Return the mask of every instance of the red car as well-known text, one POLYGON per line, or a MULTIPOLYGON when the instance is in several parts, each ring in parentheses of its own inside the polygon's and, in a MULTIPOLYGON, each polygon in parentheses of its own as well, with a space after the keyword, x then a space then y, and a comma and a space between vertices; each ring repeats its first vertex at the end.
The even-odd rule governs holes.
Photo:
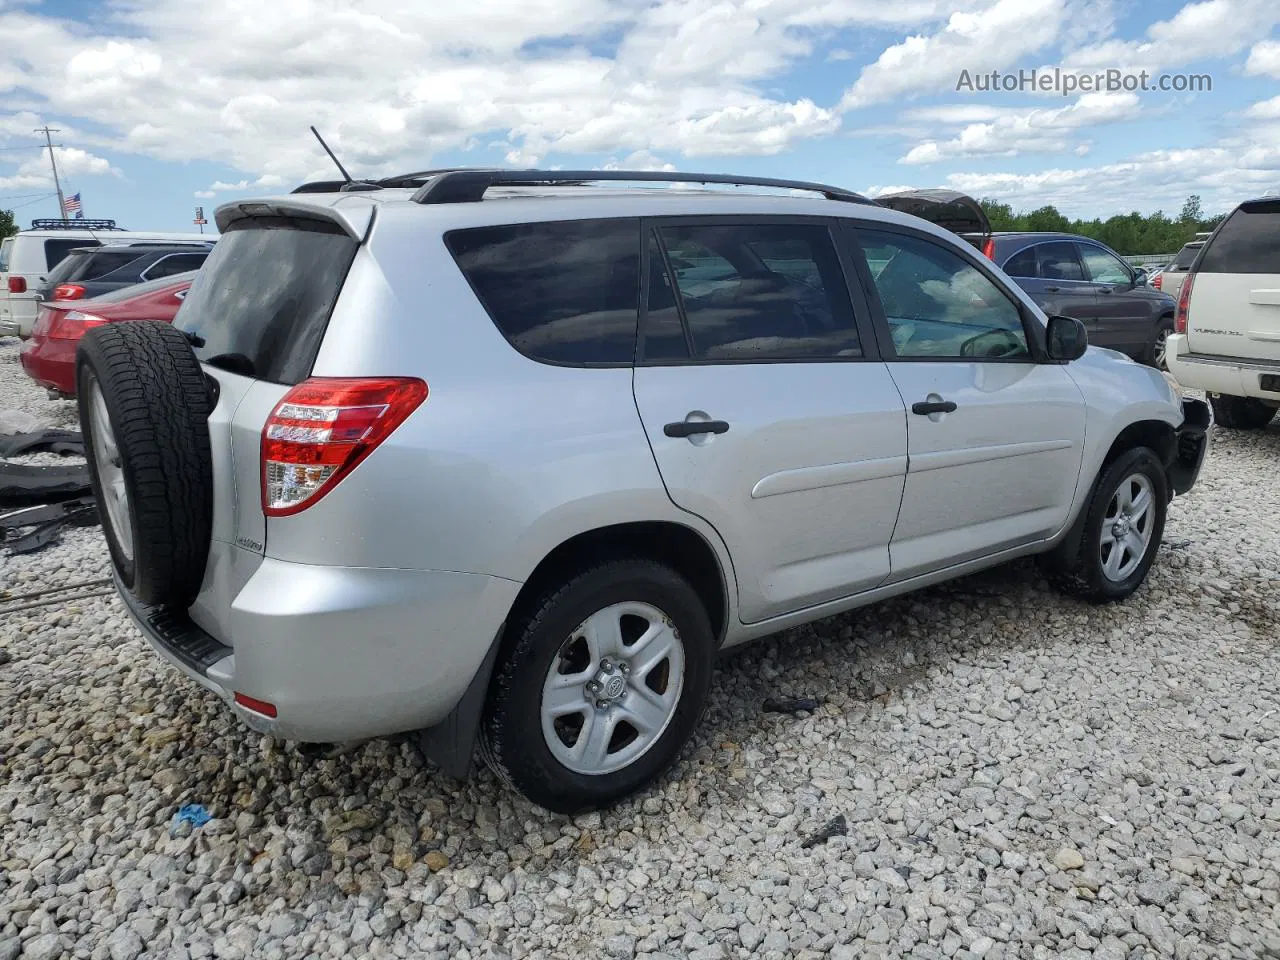
POLYGON ((192 271, 158 279, 113 291, 88 300, 54 300, 41 304, 31 338, 22 347, 20 357, 23 368, 29 376, 55 394, 70 398, 76 394, 75 356, 78 341, 89 328, 105 323, 136 320, 156 320, 172 322, 196 274, 192 271))

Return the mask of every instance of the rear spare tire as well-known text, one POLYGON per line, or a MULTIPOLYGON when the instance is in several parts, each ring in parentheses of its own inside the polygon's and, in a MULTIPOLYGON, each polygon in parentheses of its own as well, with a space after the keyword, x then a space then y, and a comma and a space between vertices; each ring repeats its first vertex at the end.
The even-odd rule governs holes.
POLYGON ((77 348, 77 380, 79 413, 92 485, 115 570, 124 587, 146 604, 187 606, 195 598, 203 578, 211 531, 212 503, 212 471, 207 420, 213 400, 205 376, 184 334, 164 322, 118 322, 91 329, 77 348))

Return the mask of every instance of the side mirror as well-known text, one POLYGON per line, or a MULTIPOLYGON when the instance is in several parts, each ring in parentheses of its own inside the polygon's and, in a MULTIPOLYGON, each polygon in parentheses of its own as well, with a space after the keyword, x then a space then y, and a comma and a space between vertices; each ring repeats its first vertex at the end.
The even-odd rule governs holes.
POLYGON ((1048 318, 1047 333, 1047 352, 1050 359, 1062 362, 1073 361, 1083 356, 1088 346, 1087 331, 1082 321, 1072 317, 1056 315, 1048 318))
POLYGON ((1137 268, 1133 278, 1133 282, 1134 286, 1143 286, 1148 284, 1148 274, 1146 270, 1142 268, 1137 268))

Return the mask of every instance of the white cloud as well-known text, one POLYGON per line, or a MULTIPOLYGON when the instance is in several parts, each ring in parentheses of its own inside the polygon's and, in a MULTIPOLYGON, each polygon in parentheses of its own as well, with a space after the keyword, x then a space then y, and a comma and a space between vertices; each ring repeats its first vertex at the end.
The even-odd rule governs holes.
MULTIPOLYGON (((74 118, 92 132, 76 143, 171 161, 214 160, 246 175, 248 189, 264 174, 282 183, 332 175, 332 167, 306 131, 315 123, 355 176, 374 176, 430 166, 433 154, 498 141, 515 163, 568 153, 620 155, 641 151, 688 158, 707 154, 768 155, 839 128, 840 116, 826 105, 766 87, 833 30, 857 27, 907 29, 937 22, 958 4, 943 0, 717 0, 476 0, 464 5, 406 0, 293 0, 285 5, 239 0, 194 5, 182 0, 133 0, 111 5, 112 36, 96 36, 92 21, 74 24, 20 8, 0 8, 0 93, 20 89, 46 99, 49 114, 74 118)), ((959 0, 958 9, 981 8, 992 0, 959 0)))
POLYGON ((1142 40, 1109 40, 1078 49, 1066 58, 1064 66, 1090 70, 1114 68, 1134 72, 1144 69, 1155 72, 1207 59, 1232 55, 1245 48, 1269 31, 1280 19, 1280 5, 1273 0, 1205 0, 1186 4, 1170 19, 1152 23, 1142 40))
MULTIPOLYGON (((54 151, 60 179, 64 188, 71 186, 81 177, 110 175, 118 177, 121 173, 104 158, 81 149, 55 146, 54 151)), ((32 150, 32 155, 23 157, 11 175, 0 175, 0 190, 27 189, 53 189, 54 183, 47 149, 32 150)), ((67 191, 74 193, 75 189, 67 191)))
POLYGON ((1280 95, 1270 99, 1252 104, 1244 113, 1248 118, 1266 120, 1280 120, 1280 95))
POLYGON ((1263 75, 1280 79, 1280 41, 1263 41, 1253 46, 1245 66, 1245 73, 1252 75, 1263 75))
POLYGON ((899 162, 906 164, 925 164, 962 157, 991 155, 1012 156, 1029 153, 1056 153, 1071 150, 1078 139, 1078 131, 1085 127, 1131 119, 1141 111, 1139 97, 1132 93, 1090 93, 1082 96, 1067 107, 1003 113, 990 122, 969 124, 955 137, 948 140, 928 140, 912 148, 899 162))
POLYGON ((1058 35, 1065 8, 1065 0, 999 0, 982 11, 954 13, 939 32, 929 35, 914 35, 884 51, 876 62, 864 68, 855 83, 845 93, 840 106, 851 109, 923 92, 954 91, 961 71, 980 72, 1002 69, 1019 62, 1025 56, 1051 44, 1058 35))

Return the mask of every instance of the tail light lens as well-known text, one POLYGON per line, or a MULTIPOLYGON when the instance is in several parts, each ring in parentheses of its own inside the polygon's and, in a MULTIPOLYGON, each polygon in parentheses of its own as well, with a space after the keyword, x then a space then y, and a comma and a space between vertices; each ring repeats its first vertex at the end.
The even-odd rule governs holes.
POLYGON ((988 237, 982 248, 982 254, 988 259, 994 261, 995 257, 995 243, 993 237, 988 237))
POLYGON ((1188 322, 1189 302, 1195 277, 1194 273, 1188 273, 1180 289, 1175 314, 1175 332, 1181 334, 1187 334, 1188 322))
POLYGON ((77 284, 65 283, 56 285, 52 292, 51 299, 56 300, 72 300, 81 299, 85 293, 85 287, 77 284))
POLYGON ((263 487, 262 492, 264 513, 271 518, 299 513, 319 500, 378 446, 427 398, 427 383, 411 378, 375 378, 371 379, 313 378, 291 389, 274 409, 264 428, 262 438, 263 487))
POLYGON ((1163 274, 1157 274, 1152 280, 1152 285, 1155 289, 1160 290, 1162 289, 1162 280, 1163 274))
POLYGON ((77 340, 89 329, 110 322, 105 318, 92 314, 72 310, 59 315, 60 311, 48 311, 52 316, 47 335, 50 339, 77 340))
POLYGON ((25 277, 19 276, 9 276, 7 283, 7 288, 9 293, 14 294, 21 294, 27 292, 27 283, 25 277))

